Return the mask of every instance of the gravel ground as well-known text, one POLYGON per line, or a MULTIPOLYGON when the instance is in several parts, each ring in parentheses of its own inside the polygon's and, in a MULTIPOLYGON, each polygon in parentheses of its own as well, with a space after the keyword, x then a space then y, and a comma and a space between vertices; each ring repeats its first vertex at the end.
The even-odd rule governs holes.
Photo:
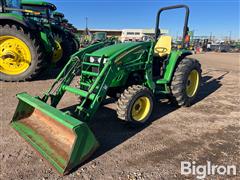
MULTIPOLYGON (((201 61, 203 69, 203 80, 197 102, 189 108, 181 108, 177 109, 171 105, 166 101, 158 102, 156 111, 154 114, 154 120, 149 126, 139 129, 134 129, 118 121, 115 110, 115 104, 107 104, 100 109, 92 121, 90 125, 101 145, 100 147, 90 159, 72 173, 66 176, 61 177, 32 150, 9 126, 10 121, 17 105, 16 93, 25 91, 33 95, 39 95, 49 87, 54 79, 48 78, 32 82, 16 83, 10 83, 0 82, 1 92, 1 102, 0 106, 1 110, 0 143, 0 161, 1 165, 0 174, 0 179, 67 179, 167 179, 192 179, 196 176, 182 176, 180 173, 180 161, 196 161, 196 164, 200 164, 205 165, 207 160, 215 164, 232 165, 238 165, 238 171, 240 167, 240 108, 239 104, 240 98, 239 80, 240 64, 240 54, 228 54, 208 53, 195 55, 193 56, 201 61)), ((60 107, 67 107, 75 104, 76 98, 75 96, 67 95, 60 107)), ((237 176, 231 177, 225 176, 224 178, 240 179, 239 171, 237 176)), ((221 178, 216 176, 210 176, 207 178, 221 178)), ((45 77, 49 77, 48 73, 45 77)))

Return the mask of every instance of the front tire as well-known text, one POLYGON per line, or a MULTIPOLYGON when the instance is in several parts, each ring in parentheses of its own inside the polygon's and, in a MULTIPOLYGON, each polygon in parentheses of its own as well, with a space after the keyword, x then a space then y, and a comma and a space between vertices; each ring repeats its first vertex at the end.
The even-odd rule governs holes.
POLYGON ((201 81, 201 74, 202 72, 200 63, 197 60, 193 59, 183 59, 178 65, 174 73, 171 83, 171 95, 173 103, 179 106, 187 106, 185 107, 191 106, 194 101, 198 93, 201 81))
POLYGON ((134 85, 129 87, 123 92, 118 100, 117 105, 117 114, 119 119, 125 121, 129 122, 136 125, 142 125, 148 122, 151 118, 152 112, 153 112, 154 102, 153 93, 147 88, 143 86, 139 85, 134 85))

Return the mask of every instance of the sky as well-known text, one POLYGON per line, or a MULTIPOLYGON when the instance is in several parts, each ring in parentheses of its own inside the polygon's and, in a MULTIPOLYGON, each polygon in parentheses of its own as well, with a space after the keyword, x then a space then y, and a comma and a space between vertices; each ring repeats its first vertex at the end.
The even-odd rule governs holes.
MULTIPOLYGON (((194 30, 194 35, 204 35, 208 36, 212 33, 214 36, 222 38, 227 36, 233 38, 239 38, 240 30, 240 0, 161 0, 85 0, 45 0, 54 4, 57 6, 59 12, 63 12, 69 21, 78 28, 85 28, 85 20, 88 16, 88 25, 89 29, 120 29, 143 28, 154 28, 157 11, 162 7, 172 5, 181 4, 185 4, 189 6, 190 10, 189 26, 190 30, 194 30)), ((163 13, 161 17, 160 27, 169 30, 170 34, 174 36, 182 34, 182 30, 184 18, 184 11, 180 9, 176 10, 173 10, 163 13)))

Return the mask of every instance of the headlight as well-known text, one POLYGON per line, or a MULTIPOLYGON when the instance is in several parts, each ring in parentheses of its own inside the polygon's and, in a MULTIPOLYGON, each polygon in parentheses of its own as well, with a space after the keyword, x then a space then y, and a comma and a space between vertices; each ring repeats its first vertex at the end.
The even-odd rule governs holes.
MULTIPOLYGON (((107 62, 107 58, 104 58, 103 60, 103 64, 105 64, 107 62)), ((98 58, 98 62, 100 63, 101 62, 101 58, 98 58)))
MULTIPOLYGON (((100 63, 101 62, 101 58, 97 57, 90 57, 89 61, 92 63, 100 63)), ((106 63, 107 62, 107 58, 104 58, 103 61, 103 63, 106 63)))
POLYGON ((90 62, 93 63, 95 62, 95 58, 94 57, 90 57, 90 62))
POLYGON ((106 63, 108 59, 106 58, 104 58, 103 63, 105 64, 106 63))

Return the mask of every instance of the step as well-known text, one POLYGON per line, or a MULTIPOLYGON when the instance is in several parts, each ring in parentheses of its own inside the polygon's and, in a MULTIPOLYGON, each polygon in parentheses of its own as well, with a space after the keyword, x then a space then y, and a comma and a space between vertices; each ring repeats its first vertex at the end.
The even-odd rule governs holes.
POLYGON ((82 62, 83 65, 86 65, 99 67, 101 65, 99 63, 95 63, 87 62, 82 62))
MULTIPOLYGON (((63 86, 62 89, 66 91, 74 94, 79 95, 86 98, 88 94, 88 92, 80 89, 69 86, 63 86)), ((93 100, 95 98, 96 94, 93 94, 93 93, 89 95, 88 98, 88 99, 93 100)))
POLYGON ((94 72, 86 71, 82 71, 82 74, 86 75, 91 76, 97 77, 99 74, 94 72))

